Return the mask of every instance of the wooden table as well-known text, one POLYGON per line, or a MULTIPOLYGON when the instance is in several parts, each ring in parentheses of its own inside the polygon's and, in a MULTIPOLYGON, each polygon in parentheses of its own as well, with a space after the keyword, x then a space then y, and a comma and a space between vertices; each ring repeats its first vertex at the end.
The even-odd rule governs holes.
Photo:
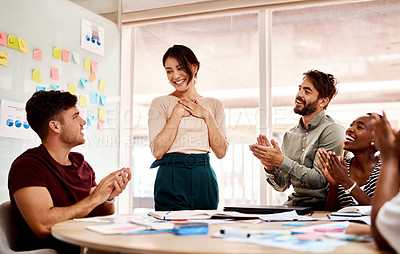
MULTIPOLYGON (((282 222, 241 221, 234 224, 210 224, 210 232, 206 235, 197 235, 179 236, 171 233, 132 235, 105 235, 88 230, 85 226, 92 225, 100 225, 106 223, 69 220, 55 225, 52 229, 52 235, 59 240, 76 245, 81 246, 81 249, 87 248, 91 250, 105 251, 114 253, 118 252, 131 253, 215 253, 291 253, 295 251, 258 245, 254 244, 229 241, 219 238, 212 238, 211 235, 217 232, 224 226, 246 227, 252 229, 282 229, 282 222)), ((337 247, 334 253, 381 253, 373 242, 350 242, 350 243, 337 247)), ((309 221, 306 226, 310 226, 318 224, 326 223, 326 221, 309 221)), ((313 217, 319 217, 326 216, 326 212, 319 212, 313 215, 313 217)), ((288 229, 293 228, 285 226, 284 229, 288 229)))

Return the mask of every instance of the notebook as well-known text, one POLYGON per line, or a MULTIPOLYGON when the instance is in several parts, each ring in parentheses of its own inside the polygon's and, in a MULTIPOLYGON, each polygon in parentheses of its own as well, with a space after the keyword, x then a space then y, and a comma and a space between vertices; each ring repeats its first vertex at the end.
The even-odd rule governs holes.
POLYGON ((313 208, 311 207, 289 206, 273 206, 251 205, 236 205, 234 206, 228 206, 224 207, 224 211, 234 211, 243 213, 260 214, 265 214, 278 213, 291 211, 295 210, 299 215, 309 214, 313 212, 313 208))
POLYGON ((345 207, 341 209, 336 212, 332 212, 331 216, 351 216, 355 217, 360 216, 366 216, 370 215, 372 207, 370 206, 372 205, 367 205, 365 206, 351 206, 345 207))

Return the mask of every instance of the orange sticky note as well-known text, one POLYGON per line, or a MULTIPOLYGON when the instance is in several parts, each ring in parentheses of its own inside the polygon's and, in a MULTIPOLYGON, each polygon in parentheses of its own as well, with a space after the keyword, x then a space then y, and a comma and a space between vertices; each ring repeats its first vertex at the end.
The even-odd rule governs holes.
POLYGON ((7 37, 6 33, 2 32, 0 32, 0 45, 5 46, 7 46, 7 37))
POLYGON ((75 92, 76 88, 74 84, 69 83, 68 86, 68 90, 71 94, 75 95, 75 92))
POLYGON ((89 70, 90 72, 90 60, 86 59, 84 59, 84 68, 85 70, 89 70))
POLYGON ((86 96, 80 96, 79 99, 79 105, 82 107, 86 107, 87 105, 87 100, 86 96))
POLYGON ((96 79, 95 72, 92 71, 89 78, 89 81, 92 82, 96 79))
POLYGON ((41 61, 42 59, 42 51, 41 49, 37 49, 35 50, 34 50, 33 54, 33 58, 36 60, 41 61))
POLYGON ((91 62, 91 71, 93 72, 97 72, 97 64, 99 63, 92 61, 91 62))
POLYGON ((28 53, 27 46, 27 42, 19 38, 18 39, 19 47, 20 51, 27 53, 28 53))
POLYGON ((58 69, 59 68, 51 67, 51 78, 54 80, 59 80, 59 76, 58 69))
POLYGON ((33 69, 32 72, 32 80, 36 82, 40 82, 41 80, 41 75, 40 70, 36 69, 33 69))
POLYGON ((99 90, 103 90, 104 92, 105 88, 105 81, 103 80, 99 80, 99 90))
POLYGON ((67 62, 69 62, 69 56, 70 52, 66 50, 62 50, 62 61, 67 62))
POLYGON ((8 35, 7 40, 9 49, 10 48, 19 49, 19 47, 18 38, 14 36, 10 35, 8 35))
POLYGON ((106 117, 104 108, 99 108, 98 113, 98 119, 105 119, 106 117))
POLYGON ((98 121, 98 128, 99 130, 103 130, 104 129, 105 121, 100 119, 98 121))
POLYGON ((57 47, 54 47, 53 50, 53 58, 60 59, 61 59, 61 49, 57 47))
POLYGON ((7 66, 8 66, 7 56, 8 54, 4 52, 1 52, 0 50, 0 65, 7 66))

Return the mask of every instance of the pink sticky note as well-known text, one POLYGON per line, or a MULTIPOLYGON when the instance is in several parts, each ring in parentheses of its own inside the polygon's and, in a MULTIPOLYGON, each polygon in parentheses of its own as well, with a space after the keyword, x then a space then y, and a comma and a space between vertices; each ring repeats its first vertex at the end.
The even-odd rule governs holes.
POLYGON ((69 62, 69 56, 70 52, 66 50, 62 50, 62 61, 67 62, 69 62))
POLYGON ((36 60, 41 61, 42 59, 42 51, 41 49, 37 49, 35 50, 34 50, 33 54, 33 58, 36 60))
POLYGON ((51 67, 51 78, 54 80, 59 80, 59 76, 58 69, 59 68, 51 67))
POLYGON ((97 72, 97 64, 99 63, 92 61, 91 62, 91 71, 93 72, 97 72))
POLYGON ((7 34, 3 32, 0 32, 0 45, 7 46, 7 34))
POLYGON ((105 121, 100 119, 98 121, 98 128, 99 130, 103 130, 104 129, 105 121))

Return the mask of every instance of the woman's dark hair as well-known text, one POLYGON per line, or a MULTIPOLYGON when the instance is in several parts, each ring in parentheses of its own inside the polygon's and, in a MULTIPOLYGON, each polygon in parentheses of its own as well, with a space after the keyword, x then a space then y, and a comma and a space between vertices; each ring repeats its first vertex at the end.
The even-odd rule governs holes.
MULTIPOLYGON (((303 79, 308 78, 310 79, 314 86, 317 90, 319 94, 317 99, 324 98, 329 98, 329 102, 331 101, 333 97, 337 94, 337 90, 336 87, 337 81, 335 77, 331 74, 329 74, 316 70, 310 70, 307 72, 303 73, 304 77, 303 79)), ((325 108, 326 109, 329 103, 328 103, 325 108)))
POLYGON ((188 84, 192 81, 193 77, 195 78, 197 77, 197 73, 199 69, 200 67, 200 63, 191 49, 183 45, 173 45, 175 46, 169 48, 164 55, 162 61, 164 67, 165 67, 165 63, 168 57, 171 57, 176 59, 181 67, 184 71, 186 73, 189 75, 189 79, 188 84), (193 74, 193 72, 190 65, 197 65, 197 72, 193 74))
POLYGON ((68 92, 60 91, 38 91, 33 94, 31 98, 27 101, 25 109, 27 114, 27 120, 32 129, 37 133, 39 137, 43 140, 47 137, 49 131, 48 128, 49 128, 48 123, 52 120, 57 120, 61 122, 64 119, 60 119, 60 115, 63 111, 75 106, 77 101, 77 96, 73 95, 68 92))

